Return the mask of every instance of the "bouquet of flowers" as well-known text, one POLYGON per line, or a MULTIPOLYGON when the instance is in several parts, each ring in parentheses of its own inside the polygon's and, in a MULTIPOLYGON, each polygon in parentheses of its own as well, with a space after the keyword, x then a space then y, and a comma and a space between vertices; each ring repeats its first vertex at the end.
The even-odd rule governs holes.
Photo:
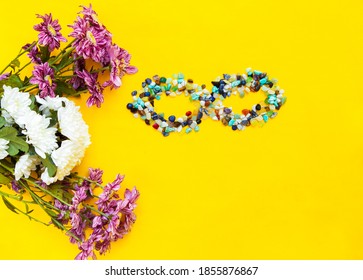
POLYGON ((103 100, 103 90, 107 87, 116 88, 121 86, 121 79, 124 74, 136 73, 136 68, 129 65, 131 57, 127 51, 112 43, 111 34, 97 19, 96 14, 91 7, 83 7, 81 14, 71 27, 73 31, 69 36, 75 38, 61 50, 60 43, 67 41, 60 33, 61 28, 57 20, 52 20, 52 15, 38 16, 43 22, 33 27, 39 32, 38 41, 24 46, 18 56, 7 65, 0 74, 0 196, 7 207, 13 212, 23 214, 30 219, 48 225, 53 225, 66 232, 72 243, 76 243, 81 251, 75 259, 96 258, 95 251, 105 254, 110 248, 111 242, 119 239, 129 232, 136 218, 134 211, 139 194, 136 188, 125 190, 122 197, 117 193, 124 178, 118 175, 114 181, 105 185, 102 181, 103 170, 90 168, 88 177, 83 177, 72 171, 74 167, 80 163, 86 149, 91 144, 88 129, 77 106, 66 97, 88 92, 90 96, 87 101, 87 105, 100 107, 103 100), (42 221, 33 215, 33 205, 38 205, 49 217, 50 221, 42 221), (21 76, 21 72, 28 66, 33 68, 31 77, 21 76), (19 59, 25 53, 31 61, 21 67, 19 59), (109 75, 105 83, 99 82, 99 75, 109 75), (7 190, 1 186, 9 186, 7 190))

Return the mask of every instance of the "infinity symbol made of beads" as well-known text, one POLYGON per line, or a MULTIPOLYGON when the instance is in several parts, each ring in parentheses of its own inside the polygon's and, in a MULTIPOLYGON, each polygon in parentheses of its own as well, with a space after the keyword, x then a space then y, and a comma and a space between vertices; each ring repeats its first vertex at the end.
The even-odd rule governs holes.
POLYGON ((132 92, 133 102, 127 104, 127 108, 133 113, 135 117, 141 116, 147 125, 150 125, 167 137, 171 132, 181 132, 185 128, 185 132, 189 133, 193 130, 197 132, 201 129, 199 126, 204 116, 209 117, 217 121, 221 121, 224 125, 229 126, 234 130, 243 130, 249 126, 262 126, 270 119, 275 118, 282 105, 286 103, 286 97, 283 95, 285 90, 278 88, 276 79, 269 79, 266 73, 248 68, 245 74, 225 74, 221 77, 216 78, 212 83, 213 86, 210 92, 205 85, 200 86, 194 83, 192 79, 185 80, 183 74, 177 74, 170 78, 160 77, 156 74, 153 79, 147 78, 142 84, 142 90, 132 92), (190 102, 195 102, 199 107, 195 110, 186 112, 185 115, 178 118, 173 115, 167 117, 162 113, 155 112, 154 107, 155 100, 160 100, 163 93, 167 96, 177 96, 183 94, 190 97, 190 102), (234 113, 231 107, 224 107, 223 100, 229 97, 233 94, 243 97, 247 94, 259 92, 261 90, 265 95, 265 100, 257 104, 253 105, 251 110, 247 109, 242 110, 241 114, 234 113))

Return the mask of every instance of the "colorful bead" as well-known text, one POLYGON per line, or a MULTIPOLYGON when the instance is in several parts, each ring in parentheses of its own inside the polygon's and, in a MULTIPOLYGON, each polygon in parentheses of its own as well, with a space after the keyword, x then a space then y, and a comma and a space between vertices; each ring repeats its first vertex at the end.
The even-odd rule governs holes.
POLYGON ((180 73, 175 75, 171 78, 161 77, 154 75, 152 79, 148 77, 142 84, 142 91, 133 91, 131 94, 135 102, 127 104, 127 109, 131 111, 134 115, 139 116, 144 120, 147 125, 152 125, 153 128, 161 132, 164 136, 168 136, 172 132, 181 132, 185 126, 186 127, 185 131, 189 133, 193 130, 197 132, 201 129, 197 126, 202 122, 202 118, 205 112, 211 107, 214 100, 213 96, 210 94, 205 85, 199 86, 191 79, 184 80, 184 74, 180 73), (190 101, 194 103, 199 108, 193 112, 193 110, 187 111, 183 117, 177 119, 174 115, 170 115, 166 120, 163 113, 158 114, 154 110, 154 102, 161 99, 162 94, 169 96, 177 96, 184 93, 186 96, 190 96, 190 101))
POLYGON ((266 73, 248 68, 244 74, 224 74, 212 81, 212 85, 211 92, 207 90, 205 85, 200 86, 194 83, 193 79, 185 79, 183 73, 175 74, 172 78, 160 77, 156 74, 152 79, 148 78, 142 83, 142 91, 133 91, 131 94, 134 101, 126 106, 135 117, 140 116, 144 122, 160 132, 166 137, 172 132, 180 132, 185 129, 185 133, 195 132, 199 131, 203 116, 207 116, 217 121, 221 121, 223 125, 231 127, 233 131, 242 130, 249 126, 256 127, 262 127, 268 120, 276 117, 277 113, 286 102, 284 91, 277 86, 277 80, 269 78, 266 73), (183 94, 190 97, 190 101, 197 105, 199 109, 187 111, 184 116, 178 118, 171 114, 166 120, 163 113, 156 113, 154 110, 154 104, 155 100, 160 100, 163 93, 167 96, 177 96, 183 94), (241 99, 247 94, 255 94, 262 91, 265 100, 256 104, 250 109, 243 109, 240 115, 233 112, 232 108, 223 106, 223 101, 232 95, 238 95, 241 99))

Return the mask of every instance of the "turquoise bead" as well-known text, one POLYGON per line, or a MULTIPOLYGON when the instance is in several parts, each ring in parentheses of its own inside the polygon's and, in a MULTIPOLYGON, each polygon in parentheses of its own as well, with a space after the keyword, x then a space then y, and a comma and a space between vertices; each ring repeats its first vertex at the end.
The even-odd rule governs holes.
POLYGON ((268 116, 267 115, 263 115, 263 119, 265 123, 266 122, 268 121, 268 116))
POLYGON ((212 91, 214 93, 218 93, 219 91, 219 89, 215 86, 213 86, 212 91))
POLYGON ((263 85, 268 81, 266 80, 268 79, 264 78, 260 80, 260 84, 263 85))
POLYGON ((180 79, 184 79, 184 74, 182 73, 178 73, 177 78, 180 79))
POLYGON ((230 126, 234 125, 235 121, 234 119, 231 119, 228 124, 230 126))
POLYGON ((257 76, 258 75, 262 74, 262 72, 257 70, 254 70, 254 72, 257 76))
POLYGON ((201 131, 200 130, 200 127, 198 126, 197 126, 193 129, 197 132, 201 131))
POLYGON ((144 106, 145 103, 140 99, 142 98, 138 98, 137 100, 137 104, 142 105, 140 106, 144 106))
POLYGON ((199 100, 199 95, 195 93, 194 92, 191 96, 191 99, 195 101, 195 100, 199 100))
POLYGON ((192 130, 189 126, 186 130, 186 132, 187 134, 191 132, 192 130))
POLYGON ((239 86, 238 85, 242 82, 239 80, 237 80, 231 83, 232 88, 233 87, 239 86))
POLYGON ((155 99, 156 97, 156 100, 160 100, 161 98, 161 96, 160 95, 156 95, 155 99))

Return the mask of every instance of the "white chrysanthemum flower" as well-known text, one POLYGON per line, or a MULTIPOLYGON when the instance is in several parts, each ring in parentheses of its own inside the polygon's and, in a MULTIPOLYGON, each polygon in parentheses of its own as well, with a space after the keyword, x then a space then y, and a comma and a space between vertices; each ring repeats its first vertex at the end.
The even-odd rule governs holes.
POLYGON ((40 115, 33 111, 29 111, 27 115, 21 118, 25 125, 25 129, 21 132, 27 136, 26 142, 34 146, 36 152, 40 157, 44 158, 47 156, 44 154, 51 154, 58 146, 56 137, 56 133, 57 129, 54 127, 49 127, 50 119, 42 115, 40 115))
POLYGON ((51 157, 54 163, 57 167, 57 171, 55 177, 50 177, 47 169, 42 173, 41 178, 47 185, 53 183, 58 180, 63 180, 65 176, 68 176, 74 167, 79 164, 84 155, 85 151, 85 147, 80 146, 79 144, 70 140, 66 140, 62 142, 61 147, 60 147, 52 153, 51 157))
POLYGON ((52 97, 46 96, 45 98, 41 98, 41 97, 37 95, 36 98, 37 103, 41 104, 41 107, 40 105, 39 109, 44 115, 50 115, 50 110, 58 111, 68 100, 66 98, 57 96, 56 97, 52 97))
POLYGON ((9 147, 8 145, 9 141, 4 139, 0 139, 0 160, 5 158, 8 154, 7 150, 9 147))
POLYGON ((7 122, 11 123, 13 118, 19 126, 23 127, 25 124, 18 120, 23 119, 24 115, 28 114, 30 110, 31 99, 29 97, 29 93, 24 92, 20 92, 18 88, 12 88, 8 86, 4 85, 3 87, 4 91, 4 94, 1 100, 1 108, 5 110, 8 114, 3 115, 7 122))
POLYGON ((31 171, 35 171, 36 167, 40 162, 40 160, 38 156, 34 155, 32 156, 28 154, 26 154, 21 156, 15 166, 14 175, 15 175, 15 179, 18 180, 22 177, 29 178, 31 171))
POLYGON ((90 145, 90 137, 88 131, 88 127, 84 121, 82 115, 79 111, 79 107, 75 105, 72 101, 67 100, 66 105, 58 110, 58 117, 60 132, 69 139, 77 143, 81 146, 85 148, 90 145))

